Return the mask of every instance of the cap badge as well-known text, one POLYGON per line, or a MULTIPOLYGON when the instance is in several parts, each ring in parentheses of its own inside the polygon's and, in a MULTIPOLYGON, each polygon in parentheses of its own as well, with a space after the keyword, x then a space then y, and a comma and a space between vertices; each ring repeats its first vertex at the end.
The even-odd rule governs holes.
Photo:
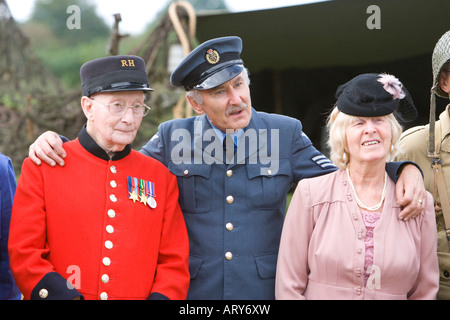
POLYGON ((217 64, 219 62, 220 58, 220 56, 218 52, 217 51, 213 49, 209 49, 207 52, 206 56, 206 60, 211 64, 217 64))

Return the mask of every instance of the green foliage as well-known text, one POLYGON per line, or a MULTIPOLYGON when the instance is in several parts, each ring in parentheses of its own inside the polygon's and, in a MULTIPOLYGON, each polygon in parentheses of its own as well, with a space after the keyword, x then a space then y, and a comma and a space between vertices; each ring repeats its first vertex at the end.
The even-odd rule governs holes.
MULTIPOLYGON (((31 50, 41 59, 43 63, 54 75, 60 79, 64 87, 68 89, 75 89, 80 85, 79 68, 86 61, 105 56, 112 26, 107 26, 102 18, 97 15, 95 1, 89 0, 37 0, 30 20, 21 27, 30 40, 31 50), (81 29, 67 29, 67 20, 73 13, 67 13, 67 8, 73 5, 80 7, 81 29)), ((188 0, 197 11, 226 9, 225 0, 188 0)), ((120 41, 120 54, 127 54, 138 45, 138 39, 142 40, 142 36, 135 37, 131 36, 120 41)), ((167 0, 167 8, 158 15, 158 21, 165 14, 171 1, 167 0)), ((155 26, 155 21, 149 21, 149 29, 155 26)), ((160 66, 165 68, 165 62, 161 62, 160 66)), ((150 0, 146 5, 151 6, 150 0)))
POLYGON ((93 38, 108 37, 110 32, 109 28, 101 18, 95 13, 95 5, 91 4, 91 2, 86 0, 37 0, 31 19, 31 22, 38 22, 47 25, 51 30, 60 43, 68 45, 74 45, 86 42, 90 42, 93 38), (70 17, 71 13, 67 13, 67 8, 72 5, 76 5, 80 8, 81 24, 80 22, 81 29, 67 29, 67 19, 70 17))
POLYGON ((76 88, 80 86, 79 70, 81 65, 86 61, 105 56, 106 49, 110 34, 110 29, 100 17, 95 13, 95 7, 89 0, 37 0, 30 21, 23 26, 23 30, 31 40, 31 48, 49 70, 60 79, 65 87, 69 89, 76 88), (71 16, 71 12, 67 13, 67 8, 72 5, 77 5, 80 9, 81 29, 71 29, 67 28, 67 19, 71 16))
POLYGON ((87 43, 83 43, 76 46, 76 50, 71 46, 64 46, 52 45, 48 47, 37 47, 33 50, 40 58, 45 66, 58 76, 67 88, 76 88, 80 86, 80 78, 79 74, 80 66, 87 61, 105 56, 106 45, 107 41, 103 39, 99 39, 87 43))

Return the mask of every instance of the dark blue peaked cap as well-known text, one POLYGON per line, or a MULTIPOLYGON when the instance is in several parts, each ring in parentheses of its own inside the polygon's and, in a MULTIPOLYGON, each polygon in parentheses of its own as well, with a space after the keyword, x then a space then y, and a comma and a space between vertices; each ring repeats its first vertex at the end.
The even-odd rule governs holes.
POLYGON ((240 57, 242 50, 242 42, 241 38, 234 36, 211 39, 203 43, 194 49, 178 66, 172 74, 170 80, 173 86, 182 86, 188 91, 192 89, 205 90, 216 87, 230 80, 240 74, 244 70, 243 62, 240 57))
POLYGON ((80 72, 82 91, 83 96, 90 96, 95 93, 100 92, 129 91, 152 91, 148 84, 148 79, 144 60, 138 56, 126 55, 110 56, 89 61, 82 65, 80 72))

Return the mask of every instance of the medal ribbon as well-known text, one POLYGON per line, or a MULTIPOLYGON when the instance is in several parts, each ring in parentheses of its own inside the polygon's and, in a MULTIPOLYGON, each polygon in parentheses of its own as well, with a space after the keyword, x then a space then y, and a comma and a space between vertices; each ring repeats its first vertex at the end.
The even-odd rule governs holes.
POLYGON ((145 195, 145 181, 141 179, 139 179, 139 194, 140 196, 145 195))
POLYGON ((131 199, 132 187, 132 179, 129 175, 127 178, 128 183, 128 187, 129 199, 131 199))
POLYGON ((155 197, 154 190, 154 186, 153 182, 147 181, 148 193, 149 197, 155 197))
POLYGON ((133 185, 134 191, 138 196, 139 194, 139 189, 138 191, 139 184, 137 178, 133 178, 134 182, 133 185))

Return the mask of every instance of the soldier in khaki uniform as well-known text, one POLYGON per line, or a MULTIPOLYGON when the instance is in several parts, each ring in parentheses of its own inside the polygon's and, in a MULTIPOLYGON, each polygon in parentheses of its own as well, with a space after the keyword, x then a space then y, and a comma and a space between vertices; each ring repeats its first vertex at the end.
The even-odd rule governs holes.
POLYGON ((439 116, 439 120, 435 122, 435 94, 448 100, 450 92, 450 30, 440 38, 435 47, 432 58, 433 78, 433 85, 431 91, 430 121, 428 125, 415 127, 405 131, 399 144, 403 152, 398 160, 411 160, 420 165, 424 174, 425 187, 434 197, 436 204, 436 216, 438 239, 438 254, 440 273, 440 286, 437 299, 450 300, 450 207, 449 203, 450 195, 450 103, 439 116), (430 144, 429 141, 435 142, 430 144))

